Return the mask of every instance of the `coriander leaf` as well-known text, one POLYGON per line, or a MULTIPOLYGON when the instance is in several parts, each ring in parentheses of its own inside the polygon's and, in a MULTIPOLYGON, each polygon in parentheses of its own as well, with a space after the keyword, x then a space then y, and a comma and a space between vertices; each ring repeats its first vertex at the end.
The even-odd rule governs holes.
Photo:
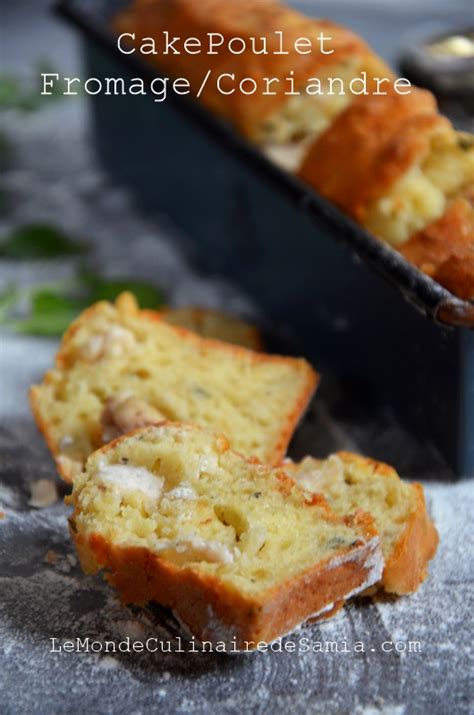
POLYGON ((85 244, 72 240, 59 230, 45 224, 30 224, 15 230, 3 237, 0 241, 0 257, 19 259, 30 258, 50 258, 84 253, 88 248, 85 244))
POLYGON ((49 289, 42 289, 40 288, 33 293, 31 298, 32 312, 32 316, 38 316, 64 312, 74 312, 78 313, 88 305, 90 301, 77 297, 71 297, 54 291, 49 289))
POLYGON ((77 315, 77 311, 64 309, 54 312, 33 315, 26 319, 9 322, 8 326, 17 332, 24 334, 54 337, 61 336, 77 315))
POLYGON ((13 76, 5 75, 0 77, 0 108, 5 109, 15 108, 18 104, 21 93, 20 80, 13 76))
POLYGON ((13 74, 6 74, 0 75, 0 109, 30 112, 40 109, 49 101, 63 98, 65 85, 64 81, 55 82, 48 95, 41 95, 42 88, 41 77, 42 73, 55 73, 54 69, 47 60, 39 60, 35 65, 30 75, 26 77, 13 74))
POLYGON ((127 279, 107 279, 89 272, 83 272, 80 277, 83 282, 88 288, 90 292, 90 302, 93 303, 100 300, 105 300, 112 301, 121 293, 127 291, 132 292, 135 296, 141 308, 157 308, 164 304, 164 300, 162 292, 155 286, 147 282, 127 279))
POLYGON ((24 82, 18 76, 11 75, 0 76, 0 108, 6 110, 18 110, 28 112, 38 109, 44 102, 44 97, 40 94, 40 90, 30 90, 24 87, 24 82))
POLYGON ((34 290, 31 294, 31 311, 29 316, 22 320, 8 321, 7 325, 18 333, 55 337, 61 335, 84 308, 88 305, 88 301, 77 297, 72 297, 56 292, 49 287, 34 290))
POLYGON ((24 295, 10 286, 0 295, 0 322, 15 331, 24 334, 57 337, 61 335, 75 318, 87 307, 98 300, 114 300, 122 291, 133 291, 142 307, 159 308, 163 303, 162 294, 156 287, 146 282, 123 279, 105 279, 91 272, 82 272, 76 279, 41 285, 31 289, 24 295), (15 307, 21 296, 28 297, 30 308, 29 315, 23 319, 8 319, 10 306, 15 307))
POLYGON ((6 322, 10 309, 10 308, 14 306, 18 298, 18 292, 14 285, 10 284, 0 293, 0 323, 6 322))

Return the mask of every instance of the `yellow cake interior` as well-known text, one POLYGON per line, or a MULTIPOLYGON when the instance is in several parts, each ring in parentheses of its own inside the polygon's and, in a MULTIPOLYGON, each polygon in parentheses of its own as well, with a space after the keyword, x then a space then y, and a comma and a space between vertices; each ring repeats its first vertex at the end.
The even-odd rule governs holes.
MULTIPOLYGON (((73 495, 75 509, 72 521, 73 531, 84 537, 97 533, 115 545, 144 547, 163 558, 185 568, 189 567, 216 576, 244 591, 252 593, 281 583, 327 558, 347 553, 349 547, 363 542, 360 529, 345 525, 341 520, 328 516, 325 507, 309 504, 304 493, 278 470, 249 463, 227 448, 225 439, 192 427, 164 425, 148 428, 116 442, 105 453, 97 452, 88 459, 85 473, 76 478, 73 495)), ((100 566, 82 555, 88 572, 96 570, 100 566)))
POLYGON ((32 388, 32 400, 36 414, 47 426, 50 443, 71 475, 79 472, 90 453, 117 435, 164 419, 201 424, 226 433, 234 448, 248 456, 256 456, 267 462, 275 461, 274 452, 288 424, 292 410, 299 411, 304 403, 305 391, 312 392, 313 374, 306 361, 266 356, 221 343, 203 341, 193 334, 170 326, 162 320, 145 319, 137 310, 123 310, 104 302, 93 309, 85 320, 80 320, 63 342, 60 365, 47 374, 42 385, 32 388))
POLYGON ((336 117, 346 109, 356 96, 350 89, 350 81, 366 72, 369 87, 371 79, 376 76, 382 78, 391 76, 391 70, 380 60, 372 55, 354 55, 319 70, 315 78, 319 84, 320 94, 303 92, 291 97, 275 112, 263 121, 257 140, 266 156, 286 170, 296 172, 299 168, 309 147, 332 123, 336 117))
POLYGON ((474 136, 465 133, 444 130, 433 134, 429 152, 419 163, 414 164, 404 176, 394 184, 390 192, 369 205, 364 224, 371 232, 395 246, 399 246, 408 240, 412 235, 443 215, 449 199, 468 186, 474 184, 474 136))
POLYGON ((411 485, 401 480, 395 471, 383 465, 382 470, 375 463, 359 459, 347 461, 337 455, 333 455, 324 461, 308 457, 301 462, 285 465, 288 472, 302 488, 310 492, 322 493, 335 513, 341 515, 348 514, 360 508, 373 516, 380 534, 383 553, 387 559, 400 537, 415 507, 416 501, 411 485))

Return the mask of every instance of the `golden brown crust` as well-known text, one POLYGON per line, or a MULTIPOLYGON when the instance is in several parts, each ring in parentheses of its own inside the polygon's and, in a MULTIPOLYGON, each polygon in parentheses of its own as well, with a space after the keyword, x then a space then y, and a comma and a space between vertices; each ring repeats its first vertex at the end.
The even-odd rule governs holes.
POLYGON ((458 297, 464 300, 474 301, 474 251, 468 256, 451 255, 433 274, 434 279, 458 297))
MULTIPOLYGON (((234 640, 237 648, 252 650, 260 641, 268 642, 288 632, 309 619, 323 619, 337 612, 343 605, 345 597, 362 590, 366 582, 373 583, 380 568, 379 536, 373 517, 361 510, 342 518, 336 515, 323 500, 304 501, 307 508, 324 508, 326 520, 356 529, 360 535, 355 542, 287 581, 263 591, 257 595, 247 594, 212 574, 206 573, 190 566, 181 566, 144 547, 131 547, 114 543, 95 531, 85 535, 77 531, 74 516, 70 519, 70 533, 75 544, 82 567, 86 573, 94 573, 105 568, 107 580, 117 588, 124 603, 143 605, 152 600, 174 610, 181 621, 198 639, 228 643, 234 640)), ((104 455, 135 435, 144 434, 156 428, 144 428, 118 438, 100 449, 94 456, 104 455)), ((283 469, 276 469, 284 493, 295 488, 294 482, 283 469)), ((163 422, 160 426, 204 432, 198 425, 163 422)), ((215 435, 215 444, 218 452, 225 452, 231 448, 225 437, 215 435)), ((238 456, 249 465, 254 464, 256 459, 238 456)), ((75 505, 77 497, 74 491, 67 501, 75 505)))
POLYGON ((330 127, 311 146, 300 170, 300 176, 321 193, 359 221, 363 222, 365 212, 370 202, 384 195, 417 159, 427 154, 433 132, 450 128, 449 121, 437 114, 436 102, 431 92, 414 88, 406 95, 398 94, 391 86, 385 95, 362 95, 354 100, 334 121, 330 127))
POLYGON ((385 591, 401 595, 414 592, 425 579, 428 572, 428 563, 435 555, 439 539, 438 533, 427 511, 423 488, 421 484, 415 483, 411 485, 416 494, 416 507, 412 513, 403 533, 398 542, 385 567, 382 581, 385 591))
POLYGON ((339 611, 343 609, 345 604, 345 600, 341 600, 334 603, 333 607, 318 614, 313 617, 308 618, 306 622, 307 624, 318 623, 329 619, 335 616, 339 611))
MULTIPOLYGON (((407 521, 404 529, 386 563, 384 569, 381 584, 386 592, 402 595, 414 592, 427 576, 428 563, 435 555, 439 539, 437 531, 428 514, 422 485, 414 482, 411 486, 415 496, 415 505, 407 521)), ((376 474, 383 475, 396 473, 392 467, 384 463, 347 452, 341 452, 337 454, 345 464, 356 464, 369 467, 376 474)))
POLYGON ((460 298, 474 301, 474 191, 465 196, 454 199, 450 204, 442 217, 411 237, 400 249, 405 258, 460 298))
MULTIPOLYGON (((371 55, 370 51, 362 40, 350 31, 328 20, 315 20, 271 0, 172 0, 155 0, 146 2, 135 0, 134 4, 116 17, 112 25, 116 32, 135 32, 137 37, 158 36, 166 28, 172 35, 196 37, 205 42, 206 33, 213 32, 221 33, 227 42, 232 37, 268 37, 269 54, 257 55, 248 50, 236 56, 220 47, 218 54, 143 56, 158 67, 174 76, 186 76, 194 87, 199 87, 207 70, 212 70, 213 76, 226 72, 235 73, 236 81, 249 76, 260 83, 265 76, 283 79, 293 72, 296 87, 304 86, 308 80, 329 65, 335 65, 356 54, 371 55), (290 48, 299 37, 310 37, 315 47, 310 54, 272 54, 278 48, 276 32, 281 30, 290 48), (321 32, 331 37, 330 48, 335 52, 328 54, 320 53, 318 38, 321 32)), ((262 122, 288 100, 288 86, 282 82, 271 87, 276 95, 264 95, 261 90, 249 97, 237 92, 226 96, 210 85, 203 93, 200 100, 213 111, 231 121, 246 135, 252 137, 258 135, 262 122)), ((230 89, 224 84, 224 90, 230 89)))
MULTIPOLYGON (((42 412, 40 395, 41 385, 34 385, 30 387, 28 395, 32 414, 38 428, 41 433, 54 460, 58 474, 66 483, 72 484, 75 476, 82 470, 83 465, 75 463, 74 461, 62 455, 60 451, 60 446, 54 438, 51 427, 42 412)), ((43 384, 48 382, 48 377, 49 373, 45 373, 43 384)))
MULTIPOLYGON (((169 325, 168 328, 184 339, 199 345, 203 348, 212 348, 237 356, 245 356, 253 362, 289 362, 304 375, 304 387, 294 401, 293 407, 287 414, 279 435, 265 459, 268 464, 279 464, 283 458, 290 440, 319 382, 319 376, 304 359, 296 359, 256 352, 243 347, 208 338, 203 338, 185 328, 169 325)), ((40 396, 42 384, 30 387, 29 395, 32 412, 36 422, 55 460, 59 474, 67 482, 71 483, 78 469, 67 457, 61 456, 60 445, 56 443, 50 426, 41 411, 40 396)), ((55 358, 55 368, 65 370, 72 361, 68 346, 73 337, 82 326, 108 303, 100 302, 85 310, 71 325, 64 334, 60 348, 55 358)), ((136 314, 145 321, 165 322, 163 315, 157 311, 139 309, 133 295, 123 294, 117 298, 115 305, 120 312, 136 314)), ((99 448, 98 436, 101 431, 100 424, 89 426, 93 443, 99 448)), ((43 385, 52 380, 52 370, 44 375, 43 385)), ((83 465, 79 465, 79 472, 83 465)))

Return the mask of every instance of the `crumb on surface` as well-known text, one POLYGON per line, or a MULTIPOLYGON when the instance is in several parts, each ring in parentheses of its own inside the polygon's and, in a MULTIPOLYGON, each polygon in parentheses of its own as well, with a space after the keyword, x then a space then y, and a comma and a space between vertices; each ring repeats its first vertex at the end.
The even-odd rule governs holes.
POLYGON ((57 562, 59 558, 59 554, 56 552, 52 550, 48 550, 44 557, 43 561, 46 563, 53 565, 57 562))
POLYGON ((44 508, 53 504, 58 500, 58 494, 56 485, 52 480, 44 479, 40 479, 30 484, 30 490, 31 496, 28 502, 29 505, 36 508, 44 508))

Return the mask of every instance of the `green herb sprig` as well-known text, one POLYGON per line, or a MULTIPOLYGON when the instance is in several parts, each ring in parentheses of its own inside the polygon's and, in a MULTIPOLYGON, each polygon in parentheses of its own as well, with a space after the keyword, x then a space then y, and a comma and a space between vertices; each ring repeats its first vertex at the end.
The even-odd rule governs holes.
POLYGON ((0 294, 0 325, 21 334, 54 337, 61 336, 73 320, 86 308, 97 301, 104 300, 112 301, 123 291, 133 292, 141 308, 159 309, 164 303, 163 294, 158 288, 148 282, 124 279, 109 279, 92 272, 81 271, 73 281, 49 283, 21 290, 10 284, 0 294), (20 315, 22 306, 26 302, 28 306, 26 314, 20 315))
POLYGON ((0 258, 15 259, 45 259, 84 254, 89 250, 87 244, 73 239, 60 230, 47 224, 37 223, 25 225, 11 231, 0 238, 0 258))
POLYGON ((0 74, 0 110, 12 110, 27 113, 36 111, 42 108, 48 101, 60 99, 64 97, 64 88, 61 83, 55 83, 50 91, 49 95, 41 95, 41 75, 44 73, 54 73, 55 70, 47 60, 39 60, 34 66, 30 76, 26 77, 11 73, 4 73, 0 74))

